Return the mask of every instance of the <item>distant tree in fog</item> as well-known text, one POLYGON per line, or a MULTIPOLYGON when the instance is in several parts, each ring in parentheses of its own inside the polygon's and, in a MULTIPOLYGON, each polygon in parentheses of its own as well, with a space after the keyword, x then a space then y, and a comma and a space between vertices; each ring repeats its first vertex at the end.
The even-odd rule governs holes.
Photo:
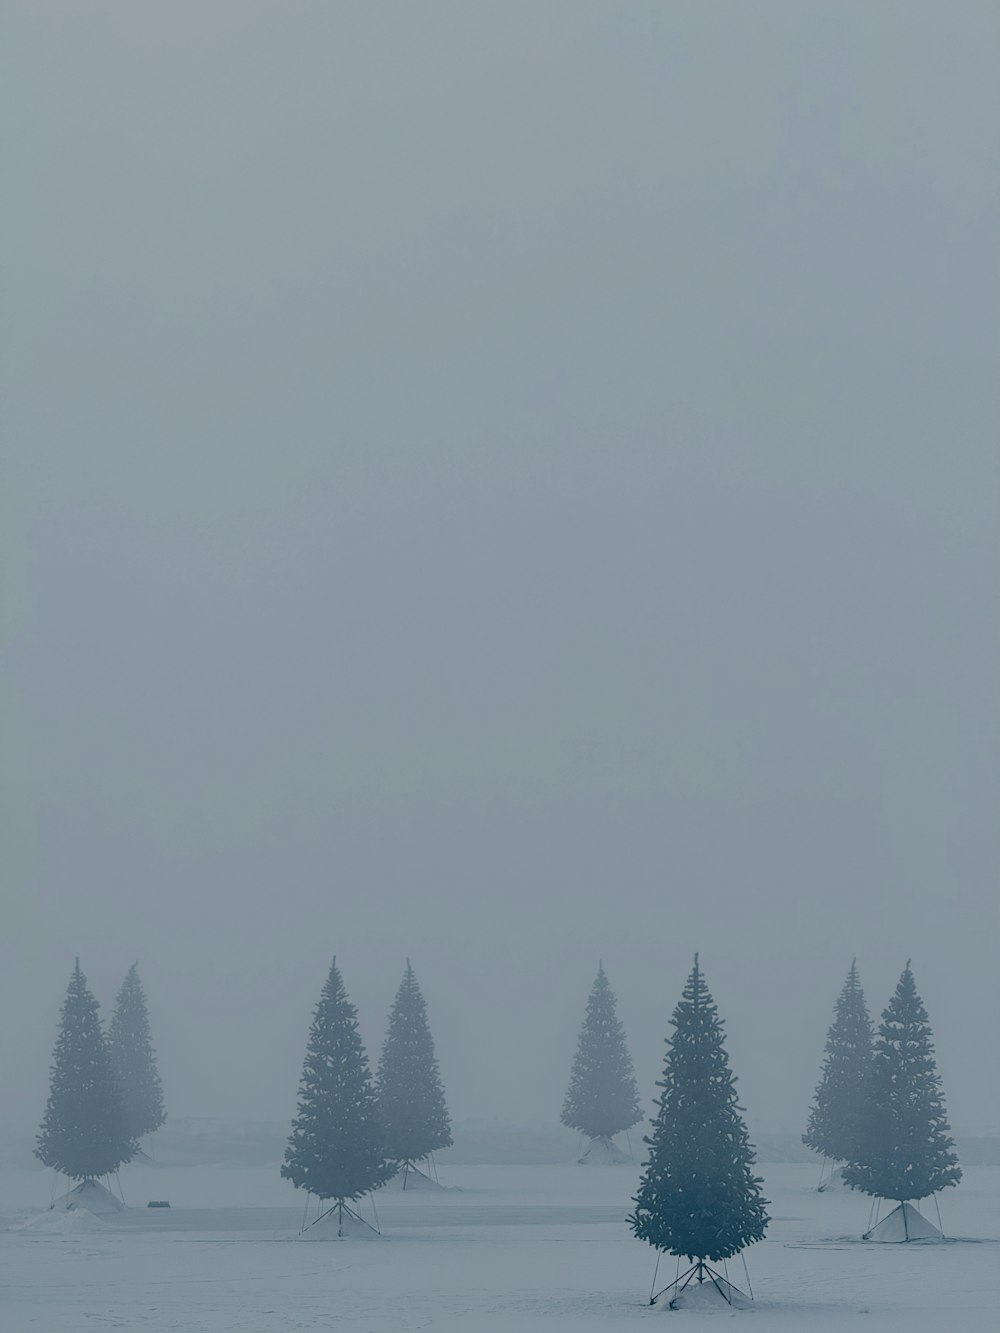
POLYGON ((49 1095, 34 1154, 45 1164, 77 1180, 95 1179, 108 1175, 133 1157, 137 1146, 129 1127, 109 1047, 100 1022, 98 1003, 89 988, 77 958, 61 1012, 60 1027, 53 1058, 49 1095))
POLYGON ((321 1199, 333 1199, 339 1204, 359 1198, 384 1183, 393 1173, 396 1165, 385 1160, 376 1101, 367 1057, 358 1028, 356 1008, 349 1001, 334 958, 311 1024, 300 1087, 298 1113, 294 1120, 281 1175, 321 1199))
POLYGON ((637 1086, 623 1026, 617 1015, 616 998, 601 964, 589 996, 561 1116, 562 1123, 609 1147, 613 1136, 636 1125, 642 1117, 637 1086))
POLYGON ((390 1012, 387 1036, 383 1045, 376 1081, 376 1089, 384 1152, 387 1157, 405 1168, 452 1143, 449 1117, 424 999, 408 958, 404 973, 390 1012))
POLYGON ((163 1103, 162 1088, 151 1038, 146 1000, 136 963, 129 970, 118 993, 108 1035, 114 1066, 119 1080, 128 1128, 133 1138, 139 1139, 160 1127, 166 1119, 163 1103))
POLYGON ((834 1022, 828 1032, 820 1081, 817 1087, 803 1142, 814 1150, 835 1161, 856 1160, 860 1149, 867 1079, 872 1057, 872 1025, 859 981, 855 959, 851 967, 836 1003, 834 1022))
POLYGON ((674 1032, 670 1035, 653 1134, 645 1139, 649 1152, 630 1221, 636 1236, 660 1250, 689 1258, 697 1267, 700 1282, 705 1259, 724 1260, 763 1237, 769 1220, 759 1178, 753 1172, 755 1157, 742 1116, 723 1040, 722 1023, 695 956, 694 966, 671 1020, 674 1032))
POLYGON ((959 1182, 962 1174, 950 1135, 926 1009, 917 993, 909 961, 881 1018, 866 1087, 860 1149, 843 1170, 846 1183, 871 1195, 902 1202, 918 1200, 959 1182))

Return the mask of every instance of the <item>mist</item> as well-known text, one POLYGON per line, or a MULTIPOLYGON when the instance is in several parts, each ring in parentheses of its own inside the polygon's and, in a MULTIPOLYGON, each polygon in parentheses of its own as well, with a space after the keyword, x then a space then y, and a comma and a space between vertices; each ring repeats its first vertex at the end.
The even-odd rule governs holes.
POLYGON ((58 1009, 76 954, 106 1010, 130 963, 140 961, 170 1116, 291 1117, 311 1011, 335 953, 373 1053, 407 955, 425 994, 454 1115, 556 1120, 588 988, 604 960, 647 1101, 653 1097, 670 1016, 696 949, 719 1005, 750 1126, 801 1128, 835 997, 853 956, 876 1015, 909 957, 929 1013, 955 1131, 997 1129, 998 603, 999 102, 995 79, 1000 13, 993 3, 589 3, 261 4, 7 4, 3 26, 8 250, 4 295, 5 924, 0 943, 6 1125, 31 1131, 43 1109, 58 1009))

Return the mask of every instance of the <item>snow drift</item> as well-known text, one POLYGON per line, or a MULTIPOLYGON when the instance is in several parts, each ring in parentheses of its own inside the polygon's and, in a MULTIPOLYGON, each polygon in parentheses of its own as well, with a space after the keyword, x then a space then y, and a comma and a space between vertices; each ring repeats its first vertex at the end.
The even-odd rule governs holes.
POLYGON ((623 1152, 609 1139, 593 1139, 582 1154, 577 1160, 579 1164, 590 1165, 616 1165, 630 1163, 632 1159, 629 1155, 623 1152))
POLYGON ((125 1210, 125 1204, 108 1189, 95 1180, 85 1180, 54 1201, 52 1208, 57 1211, 84 1210, 98 1217, 118 1214, 125 1210))
POLYGON ((84 1208, 72 1207, 68 1209, 46 1211, 29 1219, 15 1230, 36 1234, 70 1235, 100 1231, 104 1229, 102 1222, 92 1213, 84 1208))
POLYGON ((430 1192, 441 1192, 447 1188, 412 1164, 406 1164, 397 1171, 381 1188, 382 1192, 409 1192, 413 1191, 430 1192))
POLYGON ((732 1309, 748 1309, 752 1304, 743 1293, 721 1278, 719 1287, 710 1279, 699 1284, 693 1281, 671 1300, 662 1302, 662 1309, 692 1311, 693 1310, 719 1313, 732 1309))

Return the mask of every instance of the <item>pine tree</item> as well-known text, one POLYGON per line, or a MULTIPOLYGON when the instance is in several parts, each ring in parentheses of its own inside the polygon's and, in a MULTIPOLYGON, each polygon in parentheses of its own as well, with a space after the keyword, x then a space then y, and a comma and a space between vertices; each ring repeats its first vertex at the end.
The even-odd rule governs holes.
POLYGON ((616 1000, 601 963, 589 996, 561 1116, 562 1123, 610 1146, 613 1136, 636 1125, 641 1118, 638 1089, 622 1023, 617 1016, 616 1000))
POLYGON ((926 1010, 917 993, 909 960, 881 1019, 868 1078, 862 1126, 862 1144, 844 1169, 846 1183, 871 1195, 898 1201, 918 1200, 959 1182, 962 1174, 954 1151, 933 1053, 932 1035, 926 1010))
POLYGON ((836 1162, 856 1159, 859 1150, 866 1081, 870 1067, 872 1050, 872 1027, 857 971, 856 960, 852 960, 851 967, 836 1004, 834 1021, 828 1032, 820 1081, 816 1090, 803 1143, 836 1162))
POLYGON ((98 1003, 89 988, 77 958, 63 1006, 51 1073, 50 1091, 34 1154, 45 1164, 76 1180, 89 1180, 108 1175, 133 1157, 137 1146, 129 1132, 121 1095, 108 1044, 99 1019, 98 1003))
POLYGON ((281 1175, 321 1199, 332 1199, 339 1205, 358 1198, 383 1184, 393 1173, 395 1165, 385 1160, 368 1060, 358 1029, 356 1008, 349 1001, 334 958, 311 1024, 299 1093, 298 1114, 294 1121, 281 1175))
POLYGON ((724 1044, 723 1025, 695 957, 694 966, 670 1023, 675 1031, 670 1035, 653 1134, 644 1140, 650 1149, 630 1222, 636 1236, 662 1251, 687 1257, 696 1265, 700 1282, 705 1259, 725 1260, 764 1236, 769 1219, 760 1189, 762 1182, 752 1171, 755 1158, 743 1120, 724 1044))
POLYGON ((145 994, 137 970, 137 964, 132 964, 117 996, 109 1031, 109 1041, 115 1069, 119 1080, 127 1122, 131 1136, 137 1140, 153 1132, 163 1124, 166 1118, 163 1106, 162 1088, 151 1038, 145 994))
POLYGON ((390 1012, 388 1032, 382 1049, 376 1084, 379 1114, 386 1157, 403 1166, 411 1165, 452 1143, 449 1117, 428 1021, 426 1005, 408 958, 405 971, 390 1012))

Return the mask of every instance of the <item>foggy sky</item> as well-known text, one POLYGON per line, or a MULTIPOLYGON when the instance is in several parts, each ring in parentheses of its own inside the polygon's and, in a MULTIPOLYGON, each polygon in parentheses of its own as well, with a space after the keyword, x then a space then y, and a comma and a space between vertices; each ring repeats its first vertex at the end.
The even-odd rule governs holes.
POLYGON ((998 836, 998 462, 1000 11, 994 3, 626 2, 61 4, 10 1, 3 21, 7 241, 4 286, 5 898, 0 960, 5 1124, 31 1127, 42 1112, 57 1015, 76 953, 104 1005, 138 958, 171 1114, 290 1117, 311 1011, 335 952, 374 1056, 406 954, 423 986, 454 1113, 557 1118, 587 992, 601 957, 618 996, 645 1097, 652 1095, 669 1018, 696 948, 724 1017, 743 1102, 755 1124, 801 1128, 837 990, 855 953, 871 1006, 880 1011, 909 956, 932 1023, 955 1127, 998 1126, 995 1046, 998 836))

